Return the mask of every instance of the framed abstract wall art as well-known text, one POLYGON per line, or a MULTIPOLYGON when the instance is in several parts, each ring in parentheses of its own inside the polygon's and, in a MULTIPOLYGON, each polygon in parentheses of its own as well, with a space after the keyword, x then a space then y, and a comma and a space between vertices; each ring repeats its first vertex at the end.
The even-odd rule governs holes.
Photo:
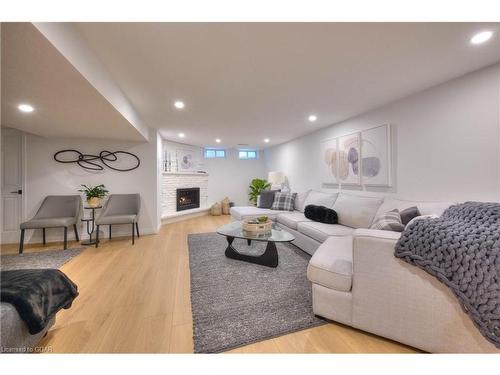
POLYGON ((368 186, 385 186, 389 187, 392 183, 391 178, 392 163, 391 162, 391 129, 390 125, 384 125, 365 130, 361 132, 361 154, 362 156, 361 165, 363 185, 368 186))
POLYGON ((350 185, 361 185, 361 150, 360 133, 355 133, 347 135, 338 138, 338 177, 341 184, 350 185))
POLYGON ((328 185, 339 184, 338 171, 338 138, 334 138, 332 139, 328 139, 322 142, 320 147, 321 151, 322 159, 322 183, 328 185))
POLYGON ((336 184, 347 185, 356 185, 389 187, 392 183, 391 177, 392 167, 391 142, 391 129, 390 125, 383 125, 335 138, 327 139, 321 142, 321 155, 322 159, 321 163, 322 167, 323 184, 328 185, 336 184))

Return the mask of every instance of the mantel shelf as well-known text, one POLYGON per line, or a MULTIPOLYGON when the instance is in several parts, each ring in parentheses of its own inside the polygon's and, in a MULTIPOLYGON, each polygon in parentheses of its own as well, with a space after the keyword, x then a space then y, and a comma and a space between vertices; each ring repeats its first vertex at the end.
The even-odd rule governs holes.
POLYGON ((163 172, 163 175, 179 175, 196 176, 207 176, 210 174, 206 173, 188 172, 163 172))

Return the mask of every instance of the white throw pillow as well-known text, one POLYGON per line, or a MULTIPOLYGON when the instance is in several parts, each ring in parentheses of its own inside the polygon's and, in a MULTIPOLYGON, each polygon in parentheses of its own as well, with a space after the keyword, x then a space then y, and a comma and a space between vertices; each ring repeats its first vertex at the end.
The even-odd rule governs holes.
POLYGON ((408 229, 412 224, 413 223, 418 220, 422 220, 429 219, 437 218, 440 216, 431 214, 432 215, 424 215, 418 216, 409 221, 408 223, 405 227, 405 229, 408 229))
POLYGON ((294 209, 301 212, 304 212, 305 207, 304 204, 307 197, 311 190, 307 190, 307 191, 299 193, 296 195, 294 203, 294 209))
POLYGON ((380 206, 378 211, 376 217, 394 209, 401 211, 410 207, 417 206, 417 207, 422 215, 428 215, 432 214, 440 216, 447 208, 456 203, 450 202, 441 202, 419 201, 414 201, 404 200, 396 198, 390 197, 385 197, 383 204, 380 206))
POLYGON ((332 209, 337 212, 339 224, 355 228, 369 228, 379 208, 383 201, 383 198, 352 195, 340 193, 332 209))
POLYGON ((309 205, 314 205, 323 206, 328 208, 332 208, 338 196, 338 193, 334 193, 330 194, 317 191, 311 190, 307 196, 304 203, 303 207, 305 208, 309 205))

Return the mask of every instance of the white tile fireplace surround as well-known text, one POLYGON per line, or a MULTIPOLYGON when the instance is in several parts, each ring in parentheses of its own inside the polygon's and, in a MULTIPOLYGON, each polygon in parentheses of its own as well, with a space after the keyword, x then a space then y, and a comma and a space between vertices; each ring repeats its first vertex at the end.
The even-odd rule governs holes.
POLYGON ((204 209, 208 209, 208 173, 202 173, 170 172, 163 172, 161 184, 161 208, 162 218, 174 217, 177 215, 183 215, 199 211, 204 209), (176 190, 180 188, 200 188, 200 209, 195 209, 176 212, 176 190))

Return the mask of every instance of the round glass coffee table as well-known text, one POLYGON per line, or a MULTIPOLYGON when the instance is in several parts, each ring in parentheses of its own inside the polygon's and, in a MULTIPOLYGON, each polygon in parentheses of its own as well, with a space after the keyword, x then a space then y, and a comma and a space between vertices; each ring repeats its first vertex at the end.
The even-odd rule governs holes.
POLYGON ((218 228, 216 232, 221 235, 225 236, 228 243, 228 246, 225 251, 225 256, 229 258, 266 266, 274 268, 278 266, 278 252, 276 246, 276 242, 292 242, 295 238, 292 234, 282 229, 274 223, 271 232, 260 234, 254 234, 243 230, 242 221, 235 221, 218 228), (243 254, 234 249, 232 245, 235 238, 246 239, 249 247, 252 241, 261 241, 267 243, 266 248, 263 254, 258 256, 243 254))

